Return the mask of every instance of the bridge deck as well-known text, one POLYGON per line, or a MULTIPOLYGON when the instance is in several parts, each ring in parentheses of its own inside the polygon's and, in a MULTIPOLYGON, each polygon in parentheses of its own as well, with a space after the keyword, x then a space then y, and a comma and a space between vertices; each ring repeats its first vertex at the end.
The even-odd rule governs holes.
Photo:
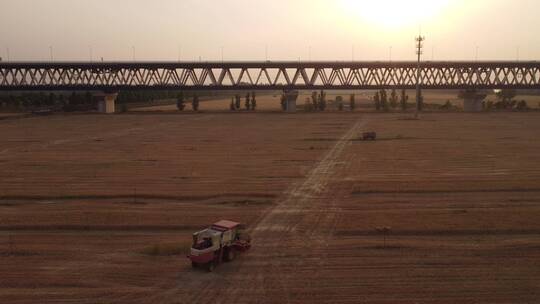
MULTIPOLYGON (((150 89, 211 90, 271 90, 294 89, 301 90, 324 89, 373 89, 394 87, 399 88, 412 88, 416 87, 417 63, 412 61, 374 61, 370 62, 354 61, 332 61, 316 62, 282 61, 190 62, 156 62, 0 62, 0 90, 105 90, 150 89)), ((465 89, 469 88, 486 89, 504 88, 525 89, 540 89, 540 61, 427 61, 420 64, 420 82, 423 89, 465 89)))

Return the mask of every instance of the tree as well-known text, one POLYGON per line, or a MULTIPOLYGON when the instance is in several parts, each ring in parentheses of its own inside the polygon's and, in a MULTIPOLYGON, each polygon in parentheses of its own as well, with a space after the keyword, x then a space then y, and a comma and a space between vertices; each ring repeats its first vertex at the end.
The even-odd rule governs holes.
POLYGON ((392 228, 390 227, 377 227, 375 231, 383 235, 383 248, 386 248, 386 242, 387 236, 392 230, 392 228))
POLYGON ((192 107, 193 111, 198 111, 199 109, 199 99, 198 95, 194 95, 192 103, 192 107))
POLYGON ((507 103, 511 100, 517 96, 517 91, 513 89, 504 89, 497 92, 496 95, 503 103, 507 103))
POLYGON ((251 106, 251 110, 254 111, 256 110, 257 105, 256 96, 255 92, 252 92, 251 106))
POLYGON ((20 108, 25 107, 25 102, 21 95, 15 95, 13 98, 14 103, 16 108, 18 109, 22 109, 20 108))
POLYGON ((326 107, 326 94, 322 89, 320 93, 319 106, 319 110, 321 111, 325 111, 326 107))
POLYGON ((406 93, 406 90, 404 89, 402 89, 401 93, 400 102, 402 111, 406 111, 408 106, 408 101, 409 97, 406 93))
POLYGON ((7 97, 7 107, 9 107, 16 108, 15 99, 16 98, 12 95, 10 93, 7 97))
POLYGON ((74 92, 72 92, 71 96, 69 98, 69 104, 75 105, 73 104, 78 104, 78 98, 76 93, 74 92))
POLYGON ((510 105, 509 103, 508 109, 516 109, 517 107, 517 102, 518 104, 517 100, 513 99, 512 101, 511 99, 510 105))
POLYGON ((286 111, 287 109, 287 98, 285 94, 286 93, 282 93, 281 98, 281 106, 283 111, 286 111))
POLYGON ((338 110, 340 111, 343 111, 344 106, 343 103, 343 97, 341 96, 337 96, 336 98, 336 102, 338 106, 338 110))
POLYGON ((380 98, 381 108, 385 111, 389 111, 388 97, 386 92, 387 91, 383 89, 380 93, 380 98))
POLYGON ((239 94, 236 94, 235 97, 235 107, 237 110, 240 109, 241 105, 241 98, 239 94))
POLYGON ((250 94, 248 93, 245 98, 245 104, 244 104, 247 111, 251 110, 250 109, 250 94))
POLYGON ((19 102, 19 106, 21 103, 23 108, 27 108, 29 107, 29 103, 28 99, 24 96, 19 95, 18 97, 21 102, 19 102))
POLYGON ((66 106, 66 102, 65 97, 62 93, 60 96, 59 94, 59 101, 62 106, 66 106))
POLYGON ((38 95, 37 99, 38 101, 38 105, 40 106, 44 105, 48 105, 48 99, 46 95, 44 94, 46 93, 40 92, 38 95))
POLYGON ((441 106, 440 107, 441 110, 451 110, 453 107, 452 102, 451 104, 450 100, 447 100, 445 104, 441 106))
POLYGON ((313 105, 310 98, 308 97, 307 96, 305 100, 304 111, 309 112, 313 111, 313 105))
POLYGON ((55 105, 56 99, 56 97, 54 93, 49 93, 47 100, 47 105, 51 106, 55 105))
POLYGON ((496 95, 499 100, 500 101, 495 104, 496 109, 510 109, 514 108, 515 105, 516 107, 516 102, 512 102, 513 98, 514 98, 518 95, 517 94, 516 90, 512 89, 504 89, 497 92, 496 95))
POLYGON ((180 92, 177 97, 177 108, 179 111, 183 111, 185 109, 184 100, 184 96, 183 92, 180 92))
POLYGON ((524 100, 523 100, 519 102, 518 103, 516 107, 517 110, 521 111, 525 111, 529 109, 526 101, 524 100))
POLYGON ((350 97, 350 110, 353 111, 354 111, 356 107, 355 100, 355 94, 351 94, 350 97))
POLYGON ((94 100, 93 97, 92 93, 90 92, 86 92, 84 97, 85 99, 85 104, 88 105, 92 105, 94 100))
POLYGON ((5 99, 6 107, 10 107, 14 108, 14 97, 10 94, 6 96, 5 95, 4 101, 5 99))
POLYGON ((484 110, 488 111, 492 110, 494 106, 494 102, 490 100, 489 100, 485 102, 484 106, 484 110))
POLYGON ((375 94, 374 99, 374 103, 376 111, 380 111, 381 107, 380 98, 380 93, 378 90, 375 94))
POLYGON ((312 96, 311 98, 313 106, 313 109, 317 110, 319 109, 318 100, 318 96, 317 92, 313 91, 315 92, 312 92, 312 96))
POLYGON ((390 106, 393 110, 394 109, 396 108, 398 104, 398 100, 397 93, 395 89, 392 89, 391 93, 390 102, 390 106))

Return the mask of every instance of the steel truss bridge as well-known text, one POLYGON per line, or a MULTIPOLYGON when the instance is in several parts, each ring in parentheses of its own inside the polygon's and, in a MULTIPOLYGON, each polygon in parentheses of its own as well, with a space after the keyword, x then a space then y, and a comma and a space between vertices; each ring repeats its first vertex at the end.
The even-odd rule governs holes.
MULTIPOLYGON (((337 89, 360 90, 390 88, 414 89, 416 85, 417 63, 403 61, 393 62, 284 62, 264 61, 266 62, 0 62, 0 91, 23 90, 90 90, 113 91, 136 89, 159 90, 325 90, 337 89)), ((422 62, 420 70, 420 85, 424 89, 540 89, 540 62, 494 61, 467 62, 463 61, 455 61, 422 62)))

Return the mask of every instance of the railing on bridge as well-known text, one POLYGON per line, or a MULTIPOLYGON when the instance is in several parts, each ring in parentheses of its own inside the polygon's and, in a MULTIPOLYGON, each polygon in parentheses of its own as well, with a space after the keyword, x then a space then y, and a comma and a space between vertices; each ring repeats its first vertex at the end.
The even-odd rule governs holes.
MULTIPOLYGON (((101 62, 97 63, 81 62, 0 62, 0 90, 105 90, 112 91, 132 89, 231 90, 272 90, 295 89, 299 90, 330 89, 359 89, 402 88, 411 89, 416 86, 417 62, 267 62, 101 62)), ((421 86, 425 89, 501 89, 505 88, 524 89, 540 89, 540 62, 489 61, 491 62, 422 62, 421 67, 421 86)))

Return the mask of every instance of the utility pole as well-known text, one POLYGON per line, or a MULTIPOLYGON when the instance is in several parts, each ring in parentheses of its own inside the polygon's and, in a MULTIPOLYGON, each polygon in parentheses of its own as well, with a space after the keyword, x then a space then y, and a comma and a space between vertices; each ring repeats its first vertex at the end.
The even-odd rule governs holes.
POLYGON ((416 52, 418 60, 417 63, 416 87, 416 105, 415 118, 418 118, 418 114, 420 109, 421 95, 420 81, 421 75, 421 58, 423 46, 423 42, 425 41, 425 37, 420 35, 416 38, 416 52))

